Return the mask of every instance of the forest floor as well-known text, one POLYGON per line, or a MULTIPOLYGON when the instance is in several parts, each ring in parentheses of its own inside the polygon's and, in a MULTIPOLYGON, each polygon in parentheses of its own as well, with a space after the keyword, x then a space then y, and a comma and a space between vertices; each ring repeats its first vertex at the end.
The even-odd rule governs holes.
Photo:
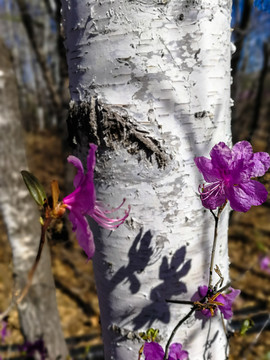
MULTIPOLYGON (((255 324, 251 332, 242 337, 236 332, 230 339, 230 360, 270 360, 270 322, 269 318, 270 302, 270 276, 259 268, 258 257, 260 253, 259 247, 263 244, 270 248, 270 200, 260 207, 254 207, 247 213, 241 213, 233 212, 231 216, 229 235, 230 275, 233 280, 233 287, 241 289, 241 295, 236 302, 233 325, 237 328, 244 319, 253 319, 255 324)), ((89 348, 102 343, 100 332, 98 303, 91 261, 87 263, 84 255, 78 245, 67 221, 63 224, 57 223, 49 237, 52 259, 53 273, 55 278, 58 306, 64 334, 71 349, 80 349, 86 354, 89 348)), ((48 189, 51 180, 55 179, 59 181, 60 189, 65 187, 64 180, 66 157, 62 150, 61 143, 56 135, 46 132, 36 134, 26 134, 26 145, 29 165, 30 169, 48 189)), ((2 220, 0 218, 0 309, 5 309, 9 302, 12 285, 12 257, 5 230, 2 220)), ((4 358, 10 358, 13 353, 11 345, 22 343, 23 339, 20 331, 17 311, 13 310, 9 317, 9 327, 10 333, 6 340, 6 344, 10 345, 4 358)), ((266 174, 263 181, 270 192, 270 174, 266 174)), ((260 151, 259 147, 256 151, 260 151)))

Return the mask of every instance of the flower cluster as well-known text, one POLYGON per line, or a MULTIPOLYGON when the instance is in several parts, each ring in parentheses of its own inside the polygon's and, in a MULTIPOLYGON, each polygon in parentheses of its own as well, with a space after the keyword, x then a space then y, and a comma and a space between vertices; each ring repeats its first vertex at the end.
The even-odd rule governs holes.
POLYGON ((218 308, 223 315, 225 319, 229 319, 233 316, 232 305, 236 297, 240 294, 240 290, 230 287, 228 293, 218 293, 214 294, 210 290, 210 294, 209 296, 208 286, 204 285, 198 287, 198 291, 194 294, 192 299, 197 302, 196 304, 203 315, 207 318, 209 318, 217 313, 218 308), (198 301, 203 298, 206 300, 202 303, 198 301))
MULTIPOLYGON (((253 205, 257 206, 266 201, 268 193, 263 184, 251 179, 258 176, 263 176, 270 166, 270 155, 264 152, 253 153, 252 146, 246 141, 240 141, 230 149, 225 143, 221 142, 214 146, 210 153, 211 160, 202 156, 194 159, 196 165, 208 184, 199 187, 200 195, 203 206, 211 210, 221 207, 229 201, 232 208, 237 211, 246 212, 253 205)), ((125 198, 117 208, 109 209, 96 199, 96 195, 94 183, 94 172, 96 161, 97 145, 91 144, 87 159, 87 168, 86 173, 81 162, 76 156, 69 156, 68 161, 78 170, 74 179, 75 190, 64 198, 62 202, 58 201, 60 192, 56 181, 52 182, 52 201, 50 202, 38 180, 31 174, 25 171, 21 172, 26 184, 33 198, 45 211, 45 223, 42 219, 42 229, 46 230, 53 219, 62 217, 67 208, 69 211, 69 218, 73 226, 79 244, 85 252, 89 260, 93 257, 95 250, 93 235, 87 220, 87 215, 104 228, 114 230, 124 223, 130 212, 130 206, 125 212, 124 216, 120 218, 111 218, 107 215, 119 210, 123 206, 125 198)), ((216 315, 218 310, 222 313, 225 319, 230 319, 233 315, 232 306, 235 299, 241 291, 230 287, 226 293, 213 291, 211 285, 213 257, 211 259, 209 286, 199 286, 197 291, 192 298, 193 303, 189 301, 181 302, 193 305, 191 311, 182 322, 196 310, 205 317, 209 318, 216 315)), ((167 360, 188 360, 188 352, 182 349, 182 344, 174 343, 169 346, 173 337, 170 337, 165 351, 157 341, 158 330, 150 329, 145 333, 140 333, 141 338, 146 341, 139 350, 139 360, 143 353, 145 360, 163 360, 166 352, 167 360)), ((21 351, 32 357, 38 352, 42 359, 46 359, 46 351, 43 340, 38 340, 33 343, 27 342, 21 346, 21 351)), ((260 268, 270 273, 270 257, 266 256, 260 260, 260 268)), ((7 334, 6 329, 7 324, 3 322, 1 337, 3 342, 7 334)), ((23 297, 28 292, 29 283, 23 291, 23 297)))
POLYGON ((246 141, 242 141, 237 143, 230 149, 225 143, 221 142, 214 146, 210 153, 211 160, 205 157, 196 157, 194 160, 199 170, 203 174, 205 181, 210 184, 199 186, 201 200, 204 207, 212 210, 225 204, 228 199, 232 209, 242 212, 248 211, 252 205, 260 205, 266 201, 268 193, 263 184, 251 179, 252 177, 263 176, 270 166, 270 158, 269 154, 262 152, 253 153, 252 147, 250 143, 246 141))
POLYGON ((107 217, 107 215, 116 211, 124 204, 125 200, 115 209, 108 209, 100 202, 96 200, 96 196, 94 184, 94 171, 96 160, 95 151, 96 153, 97 146, 91 143, 87 160, 87 170, 85 174, 81 161, 76 156, 69 156, 67 161, 74 165, 77 170, 77 173, 74 179, 74 184, 75 190, 63 199, 63 203, 69 211, 69 219, 72 223, 79 244, 85 252, 89 260, 93 257, 95 249, 93 235, 86 218, 87 215, 93 219, 101 226, 107 229, 114 230, 124 223, 129 214, 130 208, 128 207, 123 217, 118 219, 114 219, 107 217))
MULTIPOLYGON (((145 342, 143 351, 145 358, 145 360, 163 360, 165 353, 161 345, 156 342, 145 342)), ((187 360, 188 358, 188 352, 183 350, 182 349, 182 345, 179 343, 173 343, 170 347, 169 349, 168 360, 187 360)))

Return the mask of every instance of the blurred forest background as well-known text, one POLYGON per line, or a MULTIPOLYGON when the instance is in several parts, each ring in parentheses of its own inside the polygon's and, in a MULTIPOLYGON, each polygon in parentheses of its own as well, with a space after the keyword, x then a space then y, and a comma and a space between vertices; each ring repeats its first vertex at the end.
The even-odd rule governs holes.
MULTIPOLYGON (((0 112, 5 113, 5 99, 9 97, 14 107, 18 107, 18 115, 22 125, 29 169, 36 175, 49 192, 50 181, 54 179, 59 181, 62 196, 72 188, 72 173, 66 162, 67 154, 71 152, 65 121, 69 102, 68 77, 61 23, 60 0, 0 0, 0 112), (16 86, 7 88, 5 78, 6 73, 11 74, 8 81, 13 81, 16 86)), ((270 43, 270 14, 254 8, 252 0, 234 0, 232 17, 232 39, 236 46, 232 61, 232 96, 234 103, 232 110, 232 121, 233 143, 242 140, 250 140, 255 151, 270 151, 270 75, 269 71, 270 43)), ((254 207, 246 214, 233 212, 231 216, 229 246, 231 265, 231 279, 239 279, 233 286, 241 290, 241 295, 237 302, 232 327, 237 333, 243 320, 252 319, 255 326, 244 336, 235 335, 231 337, 231 360, 241 359, 264 360, 270 359, 270 275, 260 269, 258 259, 259 255, 270 250, 270 199, 258 208, 254 207)), ((67 221, 55 224, 50 233, 49 240, 53 270, 57 291, 57 300, 63 329, 72 357, 77 359, 90 358, 89 349, 95 349, 97 360, 101 342, 99 322, 99 312, 91 262, 87 263, 85 257, 74 238, 67 221)), ((12 289, 12 256, 3 219, 0 213, 0 313, 8 306, 12 289)), ((9 316, 8 335, 0 347, 0 355, 5 359, 18 358, 17 344, 23 343, 17 311, 13 310, 9 316)), ((270 192, 270 174, 266 174, 262 180, 270 192)))

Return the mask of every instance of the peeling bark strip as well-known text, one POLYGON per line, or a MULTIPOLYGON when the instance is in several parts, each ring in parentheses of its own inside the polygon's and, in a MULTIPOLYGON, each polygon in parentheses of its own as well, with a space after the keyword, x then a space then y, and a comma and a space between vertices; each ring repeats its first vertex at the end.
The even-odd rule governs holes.
POLYGON ((73 101, 70 102, 70 107, 67 121, 69 137, 71 145, 77 144, 86 145, 85 142, 91 142, 95 143, 99 146, 115 150, 116 146, 120 143, 131 155, 138 155, 140 151, 144 152, 148 160, 153 164, 153 156, 154 156, 159 168, 165 168, 169 160, 169 156, 161 145, 160 141, 151 136, 149 131, 138 126, 132 118, 127 114, 121 114, 111 109, 111 105, 106 105, 99 103, 97 99, 92 98, 90 103, 84 102, 76 103, 73 101))

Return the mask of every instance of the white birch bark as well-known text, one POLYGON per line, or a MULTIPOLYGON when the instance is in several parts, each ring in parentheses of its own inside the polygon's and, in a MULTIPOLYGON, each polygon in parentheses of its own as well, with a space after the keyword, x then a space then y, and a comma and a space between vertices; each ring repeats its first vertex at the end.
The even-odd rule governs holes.
MULTIPOLYGON (((97 250, 93 260, 101 313, 101 318, 106 360, 136 359, 141 344, 130 335, 124 337, 125 329, 136 332, 145 331, 150 327, 159 328, 163 346, 176 324, 189 310, 188 306, 166 304, 165 299, 190 299, 199 286, 208 284, 209 264, 213 238, 214 221, 210 213, 203 209, 197 193, 198 185, 202 179, 193 161, 195 156, 208 156, 212 146, 221 140, 230 144, 230 24, 231 0, 98 0, 78 1, 62 0, 72 103, 68 122, 70 134, 76 147, 76 152, 84 161, 89 141, 98 143, 100 151, 96 171, 96 185, 99 199, 114 206, 120 203, 124 196, 131 207, 131 214, 126 224, 112 233, 103 229, 96 229, 95 238, 97 250)), ((225 338, 220 319, 216 317, 204 324, 192 317, 179 330, 173 340, 183 344, 193 360, 225 358, 225 338)), ((226 282, 228 276, 227 236, 228 212, 224 212, 220 225, 215 263, 219 266, 226 282)))
MULTIPOLYGON (((13 257, 13 274, 15 283, 14 288, 20 292, 26 284, 28 273, 34 262, 37 252, 40 236, 39 214, 36 204, 29 194, 19 171, 27 169, 18 102, 18 96, 15 76, 13 72, 10 55, 2 42, 0 42, 1 53, 0 60, 0 166, 1 171, 0 186, 0 210, 6 226, 13 257)), ((25 298, 18 306, 21 328, 25 340, 32 342, 42 338, 48 351, 49 360, 66 359, 68 353, 61 327, 57 307, 54 281, 52 277, 50 255, 46 244, 44 249, 29 292, 25 298)), ((9 293, 6 298, 11 298, 9 293)))

